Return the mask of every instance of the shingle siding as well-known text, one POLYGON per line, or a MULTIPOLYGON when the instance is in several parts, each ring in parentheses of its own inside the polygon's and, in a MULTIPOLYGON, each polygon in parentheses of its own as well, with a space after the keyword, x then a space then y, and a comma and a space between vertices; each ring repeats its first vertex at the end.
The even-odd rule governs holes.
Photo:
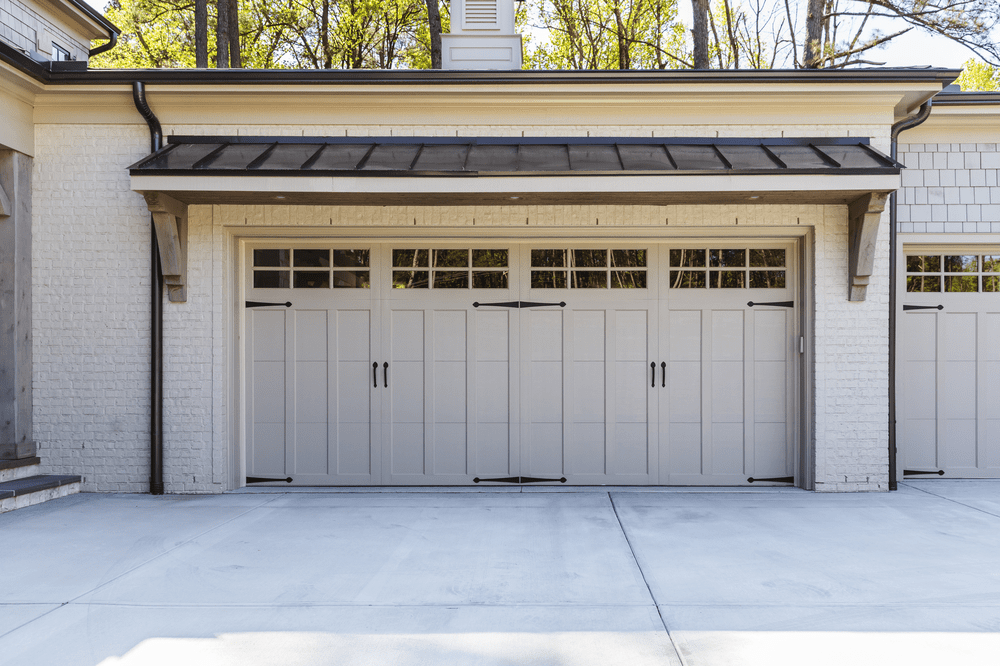
POLYGON ((898 230, 903 233, 1000 233, 1000 185, 997 178, 1000 173, 1000 154, 997 143, 940 144, 908 144, 900 143, 898 147, 898 160, 907 166, 902 175, 903 186, 898 194, 898 230))

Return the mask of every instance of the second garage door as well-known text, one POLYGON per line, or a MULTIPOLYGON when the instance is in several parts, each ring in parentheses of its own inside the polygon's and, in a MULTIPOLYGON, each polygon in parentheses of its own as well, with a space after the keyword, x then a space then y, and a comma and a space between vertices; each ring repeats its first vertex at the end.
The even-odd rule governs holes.
POLYGON ((248 479, 290 477, 301 485, 401 485, 533 482, 591 484, 744 484, 750 477, 787 480, 792 476, 797 435, 796 364, 799 343, 792 243, 655 245, 531 244, 492 243, 458 247, 416 243, 340 245, 290 241, 246 244, 246 454, 248 479))

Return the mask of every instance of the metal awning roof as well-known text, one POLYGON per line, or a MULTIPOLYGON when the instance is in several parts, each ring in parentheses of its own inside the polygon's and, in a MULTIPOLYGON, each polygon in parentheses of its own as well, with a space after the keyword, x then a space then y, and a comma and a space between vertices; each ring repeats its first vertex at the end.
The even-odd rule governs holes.
POLYGON ((866 192, 897 190, 903 165, 871 147, 866 138, 705 138, 347 137, 243 137, 173 136, 166 146, 129 167, 133 191, 166 193, 184 203, 243 204, 426 205, 631 204, 708 203, 849 203, 866 192))
POLYGON ((692 175, 829 174, 852 175, 898 174, 903 166, 868 145, 867 139, 849 138, 785 139, 569 138, 470 138, 356 137, 330 138, 248 137, 169 137, 169 145, 129 167, 131 175, 362 176, 450 176, 454 177, 596 175, 692 175))

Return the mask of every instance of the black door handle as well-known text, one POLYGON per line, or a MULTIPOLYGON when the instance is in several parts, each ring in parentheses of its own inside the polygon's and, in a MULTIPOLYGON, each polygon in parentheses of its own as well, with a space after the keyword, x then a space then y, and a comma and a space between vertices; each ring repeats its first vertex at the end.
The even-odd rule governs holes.
POLYGON ((655 388, 655 362, 651 362, 650 364, 651 370, 651 387, 655 388))
POLYGON ((373 384, 376 389, 377 387, 377 371, 378 365, 377 361, 373 363, 373 384))
POLYGON ((662 378, 662 387, 666 387, 666 364, 665 362, 661 362, 662 378))
POLYGON ((387 374, 387 370, 389 366, 388 362, 384 362, 383 367, 384 385, 387 389, 388 385, 387 374))

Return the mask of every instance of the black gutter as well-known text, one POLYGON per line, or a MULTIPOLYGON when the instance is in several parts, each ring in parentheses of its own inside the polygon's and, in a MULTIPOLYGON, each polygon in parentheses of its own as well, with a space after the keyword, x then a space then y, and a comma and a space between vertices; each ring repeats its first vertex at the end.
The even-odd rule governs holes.
MULTIPOLYGON (((150 495, 160 495, 164 494, 163 473, 163 358, 162 352, 163 342, 163 278, 155 226, 151 219, 151 253, 150 257, 151 267, 150 335, 151 339, 150 376, 150 495)), ((134 81, 132 86, 134 103, 136 108, 146 121, 150 132, 151 151, 155 152, 162 147, 163 137, 161 125, 146 102, 144 82, 134 81)))
MULTIPOLYGON (((896 421, 896 337, 897 319, 896 315, 898 282, 897 275, 897 204, 898 192, 893 192, 890 196, 889 273, 889 362, 888 373, 889 403, 888 407, 889 463, 889 491, 898 490, 897 473, 896 421)), ((898 134, 924 123, 930 115, 933 101, 929 98, 920 108, 916 115, 906 118, 892 125, 890 155, 893 161, 897 161, 898 134)))
POLYGON ((108 42, 97 47, 89 50, 88 57, 92 57, 110 50, 117 44, 119 33, 109 29, 109 40, 108 42))
POLYGON ((943 92, 935 96, 935 106, 969 106, 1000 105, 1000 92, 963 92, 953 93, 943 92))

